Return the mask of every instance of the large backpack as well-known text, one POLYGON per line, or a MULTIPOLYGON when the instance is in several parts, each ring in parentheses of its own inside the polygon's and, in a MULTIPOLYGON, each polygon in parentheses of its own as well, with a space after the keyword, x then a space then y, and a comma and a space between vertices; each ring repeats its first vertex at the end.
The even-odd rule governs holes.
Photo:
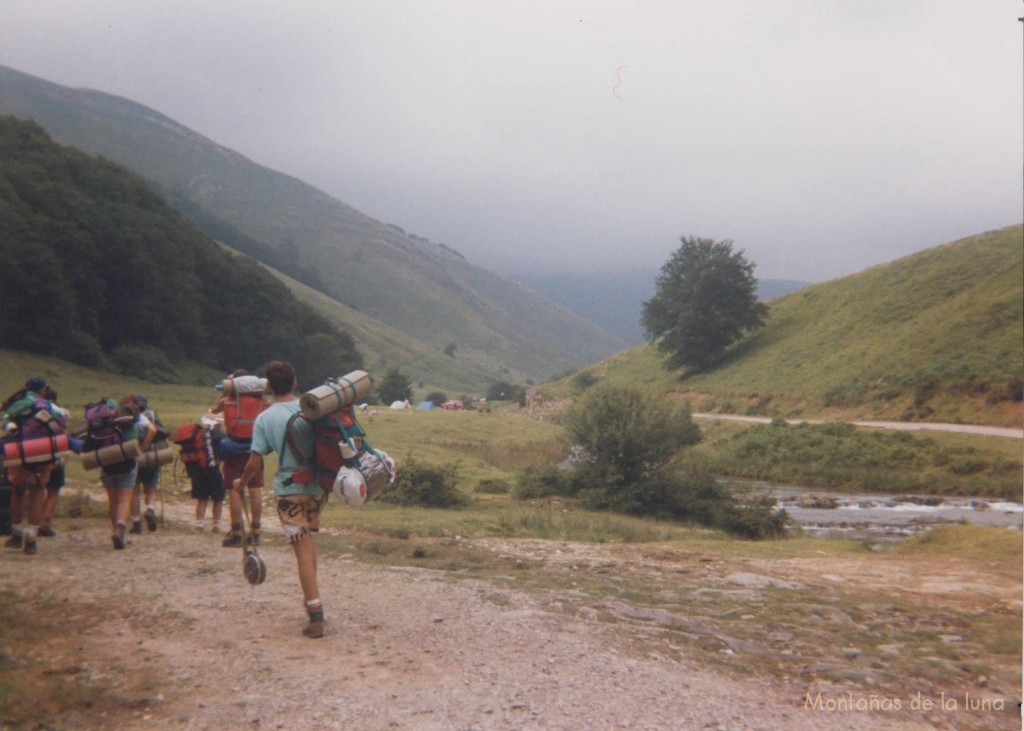
POLYGON ((270 402, 264 397, 265 385, 265 380, 252 376, 238 376, 231 380, 232 386, 231 393, 223 403, 224 425, 228 436, 235 440, 247 441, 252 439, 254 424, 257 416, 270 407, 270 402))
POLYGON ((304 467, 289 478, 290 482, 315 482, 328 494, 340 482, 345 488, 341 497, 345 502, 355 505, 376 497, 395 480, 395 464, 386 454, 375 449, 368 442, 365 432, 356 419, 351 403, 332 414, 311 421, 300 411, 290 417, 285 430, 285 441, 281 453, 286 446, 304 467), (304 454, 294 434, 295 423, 301 418, 310 423, 314 437, 314 454, 304 454), (351 495, 344 477, 352 472, 358 473, 363 485, 356 487, 356 497, 351 495))
POLYGON ((6 414, 10 421, 5 427, 6 436, 3 440, 3 454, 5 462, 12 465, 43 465, 52 463, 67 454, 70 448, 65 433, 66 427, 63 415, 55 411, 50 401, 27 389, 8 402, 6 414))
POLYGON ((123 428, 127 420, 118 414, 118 405, 111 399, 103 396, 98 403, 89 403, 85 408, 85 413, 87 437, 93 444, 93 448, 100 448, 117 444, 124 441, 123 428))
POLYGON ((125 433, 134 425, 138 418, 137 406, 127 404, 121 405, 109 397, 102 397, 98 402, 88 404, 85 408, 86 430, 86 440, 83 451, 95 454, 95 466, 102 467, 107 474, 125 474, 134 468, 137 451, 125 451, 130 440, 125 433), (115 450, 108 450, 101 455, 100 450, 110 447, 120 447, 115 450))
POLYGON ((217 465, 216 458, 209 429, 198 423, 186 423, 178 427, 172 435, 171 440, 180 447, 179 459, 187 465, 191 464, 203 468, 217 465))

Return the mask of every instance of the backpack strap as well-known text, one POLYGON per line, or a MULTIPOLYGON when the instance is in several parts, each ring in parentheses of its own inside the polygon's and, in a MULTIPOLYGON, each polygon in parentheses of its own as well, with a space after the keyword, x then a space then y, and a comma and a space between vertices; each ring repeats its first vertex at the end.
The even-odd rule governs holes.
POLYGON ((314 460, 315 453, 307 457, 302 451, 294 435, 293 424, 300 418, 305 418, 299 410, 291 415, 286 424, 284 436, 279 455, 279 461, 283 462, 285 448, 290 450, 296 459, 304 468, 293 472, 291 476, 285 479, 284 485, 288 486, 296 482, 303 483, 316 483, 316 476, 314 460))

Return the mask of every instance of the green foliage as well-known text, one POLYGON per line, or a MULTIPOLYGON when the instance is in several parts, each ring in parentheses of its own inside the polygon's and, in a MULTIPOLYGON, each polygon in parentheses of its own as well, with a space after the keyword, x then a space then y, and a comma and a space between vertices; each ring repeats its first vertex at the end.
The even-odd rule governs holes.
POLYGON ((413 395, 411 382, 409 378, 401 373, 396 367, 389 370, 376 388, 381 400, 385 404, 390 404, 396 401, 400 401, 411 400, 413 395))
POLYGON ((518 500, 529 500, 569 494, 571 487, 566 475, 556 467, 530 467, 517 475, 516 482, 512 490, 512 498, 518 500))
POLYGON ((449 357, 454 358, 455 354, 457 348, 456 343, 452 342, 446 345, 443 350, 444 354, 449 357))
POLYGON ((669 365, 674 368, 690 367, 695 370, 703 370, 719 361, 728 347, 739 340, 745 333, 755 330, 763 325, 768 308, 757 299, 757 281, 753 274, 754 265, 747 261, 743 251, 733 252, 731 242, 683 236, 679 248, 663 266, 657 278, 655 296, 643 303, 642 322, 646 333, 651 339, 660 338, 658 349, 668 356, 669 365))
POLYGON ((459 507, 468 504, 468 497, 458 490, 456 484, 458 474, 455 466, 433 467, 424 465, 413 459, 409 459, 402 464, 394 484, 381 495, 381 501, 399 505, 441 508, 459 507))
POLYGON ((566 418, 569 437, 582 451, 583 455, 575 468, 584 480, 601 485, 609 490, 625 489, 664 466, 681 447, 698 443, 701 434, 686 408, 679 408, 654 394, 624 387, 599 386, 590 390, 572 406, 566 418))
POLYGON ((520 385, 515 385, 506 381, 498 381, 491 384, 486 391, 486 397, 488 401, 514 401, 521 405, 525 403, 525 387, 520 385))
POLYGON ((443 405, 448 399, 447 394, 441 391, 432 391, 426 395, 425 400, 430 402, 439 407, 443 405))
POLYGON ((787 517, 784 511, 777 511, 773 500, 766 496, 739 498, 728 489, 718 483, 709 472, 692 466, 659 470, 639 480, 627 490, 611 491, 595 487, 584 488, 578 493, 584 507, 667 520, 691 522, 724 530, 744 538, 758 540, 785 536, 787 517))
POLYGON ((573 376, 570 381, 570 386, 575 393, 580 393, 594 386, 599 382, 599 378, 591 371, 580 371, 573 376))
POLYGON ((342 376, 361 366, 361 360, 358 356, 353 339, 347 332, 332 331, 308 334, 296 340, 297 347, 291 362, 296 369, 301 389, 313 388, 323 383, 330 377, 342 376))
POLYGON ((688 407, 678 408, 646 391, 603 385, 594 388, 572 407, 566 420, 571 439, 578 445, 575 462, 568 476, 555 469, 521 475, 513 496, 541 497, 558 494, 576 494, 586 508, 674 520, 692 521, 726 530, 747 538, 777 537, 785 534, 786 515, 774 511, 773 502, 767 499, 742 501, 716 482, 710 473, 692 466, 680 467, 671 463, 681 447, 698 443, 702 435, 693 421, 688 407))
POLYGON ((148 345, 123 345, 116 348, 110 353, 110 359, 119 370, 122 375, 153 382, 172 383, 177 382, 173 366, 165 353, 159 349, 148 345))
POLYGON ((513 488, 508 481, 503 479, 485 479, 480 481, 474 490, 475 493, 497 495, 509 494, 513 488))
MULTIPOLYGON (((481 392, 507 365, 518 378, 554 371, 576 363, 591 363, 626 346, 625 340, 542 298, 515 281, 472 264, 439 245, 427 245, 328 196, 307 183, 269 169, 189 132, 155 111, 110 95, 84 94, 6 68, 0 69, 0 112, 32 118, 64 142, 92 154, 98 153, 160 186, 175 208, 211 237, 256 258, 321 291, 304 293, 327 313, 331 323, 353 333, 374 371, 399 364, 416 382, 425 376, 428 387, 481 392), (453 359, 441 350, 457 336, 458 352, 453 359)), ((251 370, 267 359, 237 361, 251 370)))
POLYGON ((722 474, 794 484, 832 488, 858 489, 867 486, 876 491, 958 492, 969 494, 998 494, 1011 498, 1019 496, 1021 462, 999 452, 905 432, 861 429, 842 422, 788 426, 777 422, 770 425, 756 425, 745 429, 728 440, 711 463, 711 468, 722 474))
POLYGON ((232 255, 182 220, 139 180, 114 164, 53 143, 35 123, 0 117, 0 259, 0 346, 18 348, 99 365, 103 354, 121 353, 117 365, 137 374, 139 367, 162 378, 184 359, 227 370, 240 366, 254 368, 275 356, 297 361, 314 357, 325 337, 338 343, 331 355, 334 366, 355 367, 362 362, 351 341, 308 306, 298 303, 282 284, 251 259, 232 255), (161 351, 165 360, 157 362, 152 351, 161 351), (125 347, 143 350, 122 352, 125 347))

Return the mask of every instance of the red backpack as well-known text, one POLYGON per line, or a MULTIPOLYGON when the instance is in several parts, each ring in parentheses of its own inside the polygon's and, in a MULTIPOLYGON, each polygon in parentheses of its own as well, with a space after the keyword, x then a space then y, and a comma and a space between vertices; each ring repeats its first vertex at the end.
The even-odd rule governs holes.
POLYGON ((270 406, 270 402, 260 393, 247 394, 243 393, 227 398, 223 403, 224 424, 227 433, 232 439, 251 440, 256 417, 270 406))
POLYGON ((194 463, 201 468, 216 464, 212 441, 208 430, 198 423, 186 423, 178 427, 172 436, 171 441, 180 446, 179 459, 185 463, 194 463))
POLYGON ((227 434, 233 439, 247 441, 252 440, 255 418, 271 405, 264 395, 266 388, 266 380, 255 376, 244 375, 225 380, 221 387, 227 397, 223 403, 224 422, 227 434))

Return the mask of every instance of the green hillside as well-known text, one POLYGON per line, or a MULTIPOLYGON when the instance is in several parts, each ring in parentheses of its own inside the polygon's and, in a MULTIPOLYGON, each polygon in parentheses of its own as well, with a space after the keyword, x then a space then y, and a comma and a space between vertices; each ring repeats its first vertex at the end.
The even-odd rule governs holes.
POLYGON ((91 366, 115 366, 123 372, 161 380, 179 380, 181 369, 194 362, 224 371, 240 366, 256 368, 271 357, 288 357, 316 380, 362 364, 350 337, 309 307, 297 301, 287 289, 250 259, 226 252, 164 204, 135 176, 114 164, 54 143, 36 123, 0 116, 0 313, 0 346, 53 355, 91 366))
POLYGON ((456 252, 369 217, 297 179, 269 170, 138 104, 95 91, 68 89, 0 66, 0 112, 33 118, 58 140, 118 162, 157 185, 168 201, 187 201, 181 212, 211 235, 256 256, 339 301, 423 343, 427 350, 441 350, 453 342, 465 361, 474 354, 484 354, 474 365, 489 372, 489 378, 540 379, 575 365, 592 363, 627 346, 625 341, 512 281, 469 263, 456 252))
POLYGON ((1021 376, 1024 371, 1022 307, 1024 300, 1024 248, 1021 225, 978 235, 773 300, 767 326, 737 346, 724 366, 703 374, 683 377, 665 372, 652 346, 644 346, 619 354, 588 370, 609 381, 636 383, 688 395, 697 409, 777 416, 828 416, 1021 425, 1021 376))
POLYGON ((451 390, 450 396, 481 393, 494 381, 493 373, 501 371, 501 364, 493 359, 489 353, 457 346, 452 356, 446 355, 443 348, 429 346, 401 331, 372 318, 284 274, 270 269, 291 291, 296 298, 310 306, 330 321, 341 324, 352 336, 359 351, 364 354, 365 366, 373 373, 383 375, 389 368, 396 367, 413 382, 420 396, 434 389, 451 390))

